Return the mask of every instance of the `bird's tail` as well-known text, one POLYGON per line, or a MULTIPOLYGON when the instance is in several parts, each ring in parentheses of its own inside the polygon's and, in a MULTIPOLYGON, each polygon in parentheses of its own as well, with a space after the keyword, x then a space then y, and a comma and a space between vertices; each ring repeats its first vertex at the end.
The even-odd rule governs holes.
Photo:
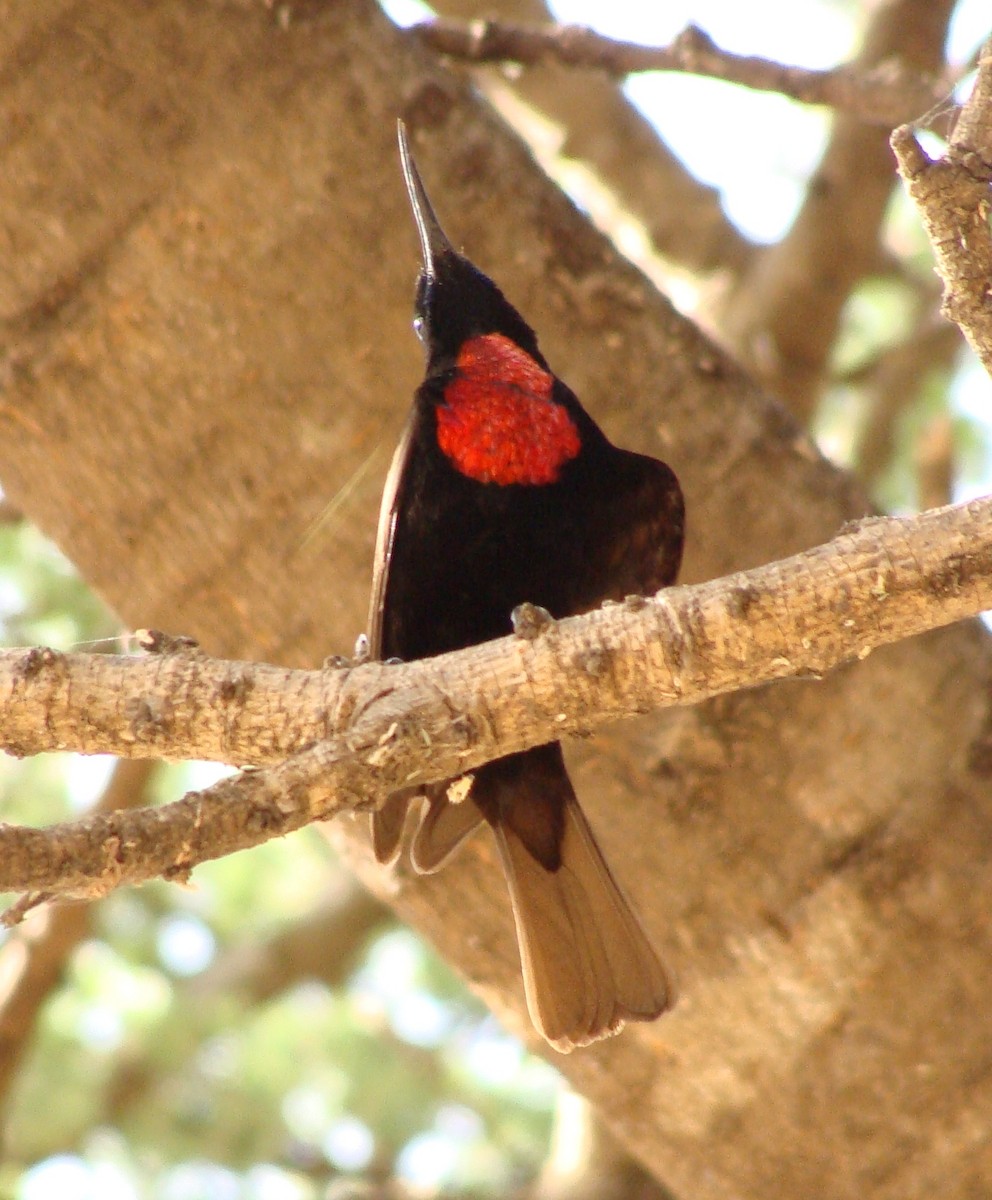
POLYGON ((534 1025, 556 1049, 564 1053, 617 1031, 628 1020, 653 1020, 674 1002, 674 988, 634 912, 618 887, 578 803, 562 758, 560 746, 556 743, 491 763, 477 774, 472 796, 493 827, 508 882, 519 943, 528 1005, 534 1025))

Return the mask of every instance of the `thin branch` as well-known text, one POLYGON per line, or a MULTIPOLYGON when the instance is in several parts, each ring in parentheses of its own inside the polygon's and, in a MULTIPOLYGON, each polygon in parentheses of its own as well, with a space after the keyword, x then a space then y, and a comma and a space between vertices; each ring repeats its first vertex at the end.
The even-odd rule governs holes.
POLYGON ((134 1043, 116 1061, 106 1086, 105 1122, 114 1123, 149 1101, 149 1093, 162 1083, 161 1067, 151 1050, 165 1037, 171 1048, 168 1078, 181 1078, 190 1071, 190 1063, 201 1050, 206 1037, 215 1033, 217 1007, 234 1003, 247 1007, 263 1004, 302 981, 316 980, 331 988, 339 988, 354 969, 371 937, 396 920, 393 912, 343 871, 329 894, 301 919, 260 939, 257 934, 227 947, 203 973, 175 983, 169 1013, 149 1038, 134 1043))
POLYGON ((897 61, 888 61, 871 68, 848 64, 827 71, 789 66, 760 57, 736 55, 719 47, 707 33, 690 24, 668 46, 652 47, 610 39, 585 27, 570 25, 543 27, 517 25, 489 20, 462 22, 437 20, 414 26, 414 32, 434 50, 475 63, 507 61, 529 66, 549 60, 565 65, 602 70, 615 77, 646 71, 676 71, 719 79, 756 90, 777 92, 800 102, 825 105, 851 114, 868 123, 890 127, 915 118, 947 100, 955 81, 909 69, 897 61))
POLYGON ((159 809, 96 816, 42 830, 0 826, 0 889, 89 897, 154 877, 185 878, 196 863, 254 845, 347 810, 370 807, 398 788, 456 776, 496 757, 600 726, 612 720, 793 676, 817 676, 886 644, 975 614, 992 605, 992 497, 908 518, 873 518, 842 532, 833 542, 777 563, 694 587, 676 588, 545 626, 531 637, 510 637, 423 662, 310 672, 211 660, 183 650, 150 661, 26 652, 0 654, 0 703, 8 745, 209 758, 256 763, 292 754, 276 766, 243 774, 159 809))
POLYGON ((13 525, 19 524, 24 520, 24 516, 19 508, 5 497, 0 496, 0 526, 13 525))
POLYGON ((235 991, 245 1004, 262 1004, 304 980, 317 980, 329 988, 340 988, 353 970, 373 935, 396 923, 395 913, 342 870, 329 894, 299 919, 261 939, 257 933, 228 946, 208 968, 177 989, 198 1004, 209 1003, 235 991))
POLYGON ((945 288, 942 312, 959 326, 987 369, 992 374, 992 230, 990 226, 992 167, 992 37, 983 47, 973 92, 963 107, 944 158, 932 161, 919 144, 910 125, 895 129, 890 140, 903 178, 925 226, 945 288))
MULTIPOLYGON (((551 177, 561 179, 560 157, 589 167, 615 198, 621 211, 642 224, 655 252, 667 262, 704 275, 718 271, 739 274, 755 249, 726 216, 719 191, 696 178, 624 92, 621 80, 599 72, 577 71, 549 60, 523 70, 505 71, 500 64, 481 64, 475 78, 497 111, 519 132, 551 177), (562 144, 550 153, 548 139, 536 130, 529 109, 535 108, 562 131, 562 144), (505 102, 508 91, 526 104, 505 102)), ((515 24, 546 25, 553 21, 544 0, 500 0, 497 13, 485 0, 438 0, 432 6, 442 19, 465 22, 484 15, 515 24)), ((617 216, 590 204, 591 217, 609 233, 615 235, 617 216)))

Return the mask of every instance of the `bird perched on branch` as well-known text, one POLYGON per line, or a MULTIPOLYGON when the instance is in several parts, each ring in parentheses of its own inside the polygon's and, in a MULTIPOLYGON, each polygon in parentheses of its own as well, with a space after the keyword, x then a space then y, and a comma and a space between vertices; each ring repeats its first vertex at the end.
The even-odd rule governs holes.
MULTIPOLYGON (((683 544, 683 502, 677 478, 661 461, 614 447, 543 358, 533 331, 493 282, 453 248, 435 216, 400 123, 400 156, 424 257, 416 291, 415 326, 426 352, 426 372, 389 472, 382 500, 373 577, 369 635, 372 656, 412 661, 509 634, 513 609, 528 601, 558 618, 589 610, 607 599, 652 592, 675 581, 683 544)), ((493 830, 510 892, 530 1013, 539 1033, 563 1052, 618 1031, 627 1020, 652 1020, 674 1002, 669 978, 606 863, 573 791, 558 742, 500 758, 473 772, 467 797, 456 804, 445 783, 426 789, 427 806, 411 844, 412 863, 419 872, 433 872, 484 822, 493 830)), ((418 793, 399 792, 372 816, 376 858, 389 863, 399 852, 408 805, 418 793)))

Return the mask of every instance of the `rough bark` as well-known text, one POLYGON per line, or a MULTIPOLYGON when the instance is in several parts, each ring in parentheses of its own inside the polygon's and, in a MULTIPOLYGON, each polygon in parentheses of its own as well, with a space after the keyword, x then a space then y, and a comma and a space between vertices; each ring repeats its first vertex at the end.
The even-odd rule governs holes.
POLYGON ((992 230, 989 219, 992 203, 992 37, 983 45, 973 93, 963 106, 944 157, 931 163, 908 125, 894 131, 891 140, 903 178, 924 222, 945 287, 942 312, 958 324, 987 371, 992 371, 992 309, 989 280, 992 276, 992 230))
MULTIPOLYGON (((7 268, 0 283, 6 350, 0 477, 11 498, 60 543, 127 621, 196 635, 210 651, 306 664, 347 649, 363 622, 376 492, 420 366, 407 315, 417 252, 392 149, 398 114, 416 131, 418 159, 449 229, 537 325, 546 354, 619 442, 668 458, 685 481, 690 513, 689 579, 714 576, 817 544, 865 508, 858 488, 823 462, 792 423, 623 264, 531 167, 524 151, 449 77, 360 0, 315 6, 284 30, 259 5, 43 1, 3 5, 2 116, 9 129, 0 176, 0 218, 7 268), (324 505, 374 451, 375 465, 341 503, 337 519, 303 542, 324 505)), ((576 782, 611 859, 682 978, 682 1002, 672 1016, 570 1059, 563 1068, 656 1175, 683 1197, 961 1197, 980 1193, 992 1170, 986 1003, 992 983, 992 945, 984 900, 992 883, 992 815, 983 796, 989 655, 983 635, 967 627, 898 646, 822 684, 789 684, 715 702, 665 722, 652 719, 601 738, 576 763, 576 782)), ((364 876, 431 939, 510 1023, 524 1010, 508 906, 485 839, 436 879, 391 881, 369 862, 358 831, 339 837, 364 876)))

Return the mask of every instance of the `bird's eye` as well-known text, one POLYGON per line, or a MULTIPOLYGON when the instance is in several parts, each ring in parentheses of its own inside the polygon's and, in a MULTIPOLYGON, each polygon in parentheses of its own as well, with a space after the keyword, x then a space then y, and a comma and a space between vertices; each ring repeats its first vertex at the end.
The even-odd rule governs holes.
POLYGON ((426 324, 424 318, 420 315, 415 315, 413 322, 413 328, 418 338, 422 343, 425 339, 426 335, 426 324))

